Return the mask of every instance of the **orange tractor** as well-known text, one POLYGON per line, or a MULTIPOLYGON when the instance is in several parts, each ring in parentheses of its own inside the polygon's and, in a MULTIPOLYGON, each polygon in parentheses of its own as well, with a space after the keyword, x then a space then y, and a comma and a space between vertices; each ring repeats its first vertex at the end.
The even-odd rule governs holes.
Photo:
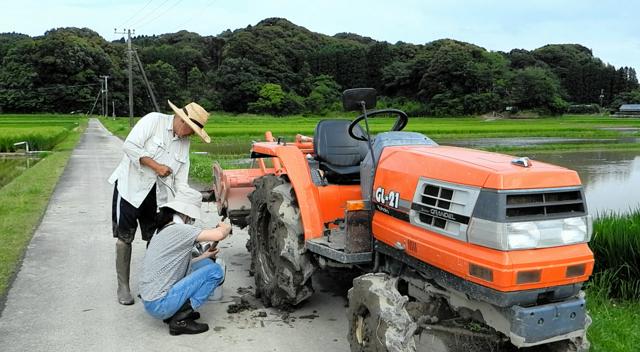
POLYGON ((536 161, 470 149, 441 146, 422 134, 402 131, 409 119, 403 111, 392 109, 375 110, 376 90, 364 88, 344 91, 343 104, 346 110, 359 110, 363 113, 353 121, 337 119, 319 121, 312 138, 298 135, 293 143, 275 138, 266 131, 266 142, 253 142, 251 153, 255 168, 227 171, 214 164, 214 182, 219 212, 240 227, 249 226, 248 247, 251 253, 257 295, 268 306, 295 306, 313 295, 311 276, 318 267, 360 271, 348 293, 349 340, 352 351, 589 351, 586 330, 590 322, 581 288, 593 270, 594 258, 587 244, 592 230, 580 179, 574 171, 536 161), (380 115, 397 116, 391 131, 370 136, 367 119, 380 115))

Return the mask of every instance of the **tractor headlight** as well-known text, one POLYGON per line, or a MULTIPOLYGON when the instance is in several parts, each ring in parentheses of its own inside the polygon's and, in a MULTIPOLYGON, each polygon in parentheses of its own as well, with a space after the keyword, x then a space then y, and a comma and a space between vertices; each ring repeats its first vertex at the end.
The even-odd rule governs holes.
POLYGON ((568 245, 578 243, 588 242, 591 238, 592 226, 592 220, 590 216, 583 216, 570 218, 547 220, 506 223, 500 223, 484 219, 472 218, 468 229, 468 240, 472 243, 501 250, 509 250, 543 248, 568 245))

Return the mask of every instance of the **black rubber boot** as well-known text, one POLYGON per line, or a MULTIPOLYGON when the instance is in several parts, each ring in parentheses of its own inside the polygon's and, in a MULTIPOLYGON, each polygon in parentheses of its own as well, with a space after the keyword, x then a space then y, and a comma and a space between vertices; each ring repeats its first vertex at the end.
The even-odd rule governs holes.
MULTIPOLYGON (((192 312, 189 316, 188 319, 195 320, 199 319, 201 316, 199 312, 193 311, 192 312)), ((163 320, 163 321, 165 324, 169 324, 172 318, 172 317, 168 318, 163 320)))
POLYGON ((171 318, 169 322, 169 331, 170 335, 193 334, 197 334, 202 333, 208 331, 209 327, 207 324, 195 322, 191 317, 194 312, 191 306, 188 300, 171 318))

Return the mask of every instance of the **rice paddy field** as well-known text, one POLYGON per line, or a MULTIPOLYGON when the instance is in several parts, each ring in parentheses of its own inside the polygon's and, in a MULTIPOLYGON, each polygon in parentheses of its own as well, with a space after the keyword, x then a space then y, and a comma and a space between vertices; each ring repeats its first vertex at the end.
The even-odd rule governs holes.
POLYGON ((29 143, 30 150, 38 150, 45 151, 50 150, 57 144, 66 138, 70 130, 78 127, 79 121, 79 117, 64 115, 0 115, 0 152, 13 152, 18 148, 25 149, 21 146, 14 146, 14 143, 25 141, 29 143))
POLYGON ((0 187, 4 186, 38 161, 40 156, 46 155, 58 144, 67 138, 70 132, 78 128, 80 122, 85 120, 75 116, 42 114, 44 115, 0 115, 0 153, 3 155, 0 160, 0 187), (25 158, 27 147, 28 143, 29 158, 25 158), (16 155, 11 155, 15 152, 21 152, 16 155))
MULTIPOLYGON (((616 130, 610 130, 617 127, 640 128, 640 120, 634 119, 625 119, 594 115, 595 116, 566 115, 568 116, 531 119, 500 119, 492 120, 470 117, 435 118, 430 117, 418 118, 410 118, 409 123, 405 129, 426 134, 432 138, 447 139, 462 137, 474 138, 534 136, 573 138, 579 138, 614 137, 620 135, 616 130)), ((276 136, 291 137, 298 133, 312 135, 318 121, 328 118, 338 118, 353 119, 356 115, 347 113, 343 115, 327 116, 296 116, 278 117, 262 115, 240 115, 218 114, 214 113, 211 118, 209 124, 212 135, 222 138, 235 137, 261 138, 266 130, 271 130, 276 136)), ((395 119, 388 117, 375 117, 369 121, 372 131, 376 133, 388 130, 395 119)), ((115 126, 128 126, 128 119, 110 120, 106 123, 115 126)), ((119 132, 124 132, 126 128, 118 128, 119 132)))
MULTIPOLYGON (((530 137, 582 140, 580 144, 559 142, 515 147, 501 147, 488 145, 482 149, 505 152, 574 150, 597 149, 640 150, 640 143, 635 143, 635 138, 640 138, 640 120, 613 118, 605 116, 583 116, 581 115, 532 119, 510 119, 490 120, 472 117, 430 118, 411 118, 405 130, 423 133, 438 142, 457 141, 487 138, 509 138, 530 137)), ((295 116, 279 117, 260 115, 233 115, 221 113, 213 113, 207 128, 213 142, 205 144, 197 138, 192 138, 192 151, 208 152, 208 158, 201 155, 192 157, 192 178, 204 181, 210 180, 210 170, 200 164, 216 160, 226 167, 241 167, 243 164, 231 161, 247 158, 252 141, 264 140, 264 133, 269 130, 277 137, 282 137, 288 141, 293 141, 296 134, 312 136, 317 122, 327 118, 340 118, 353 119, 356 115, 347 113, 333 116, 295 116)), ((125 138, 129 130, 128 118, 114 119, 101 119, 102 123, 116 135, 125 138)), ((372 133, 388 131, 395 119, 388 117, 376 117, 369 120, 372 133)))
POLYGON ((54 188, 86 124, 86 118, 62 115, 0 115, 0 178, 0 298, 4 294, 28 243, 44 212, 54 188), (24 146, 14 146, 14 143, 27 141, 31 151, 36 150, 46 151, 24 155, 24 146), (17 153, 11 153, 17 149, 22 149, 17 153))

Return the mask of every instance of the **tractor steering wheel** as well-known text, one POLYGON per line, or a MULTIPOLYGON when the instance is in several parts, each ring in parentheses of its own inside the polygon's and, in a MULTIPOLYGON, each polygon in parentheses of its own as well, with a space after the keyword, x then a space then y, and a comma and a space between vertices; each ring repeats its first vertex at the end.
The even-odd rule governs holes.
MULTIPOLYGON (((385 114, 392 114, 397 115, 397 119, 391 129, 391 131, 401 131, 407 125, 408 119, 408 115, 404 112, 400 110, 396 109, 383 109, 381 110, 375 110, 367 113, 367 117, 385 114)), ((361 114, 353 120, 349 126, 348 131, 350 137, 357 140, 362 141, 366 141, 369 139, 365 136, 358 136, 354 134, 354 129, 356 125, 365 118, 365 114, 361 114)))

